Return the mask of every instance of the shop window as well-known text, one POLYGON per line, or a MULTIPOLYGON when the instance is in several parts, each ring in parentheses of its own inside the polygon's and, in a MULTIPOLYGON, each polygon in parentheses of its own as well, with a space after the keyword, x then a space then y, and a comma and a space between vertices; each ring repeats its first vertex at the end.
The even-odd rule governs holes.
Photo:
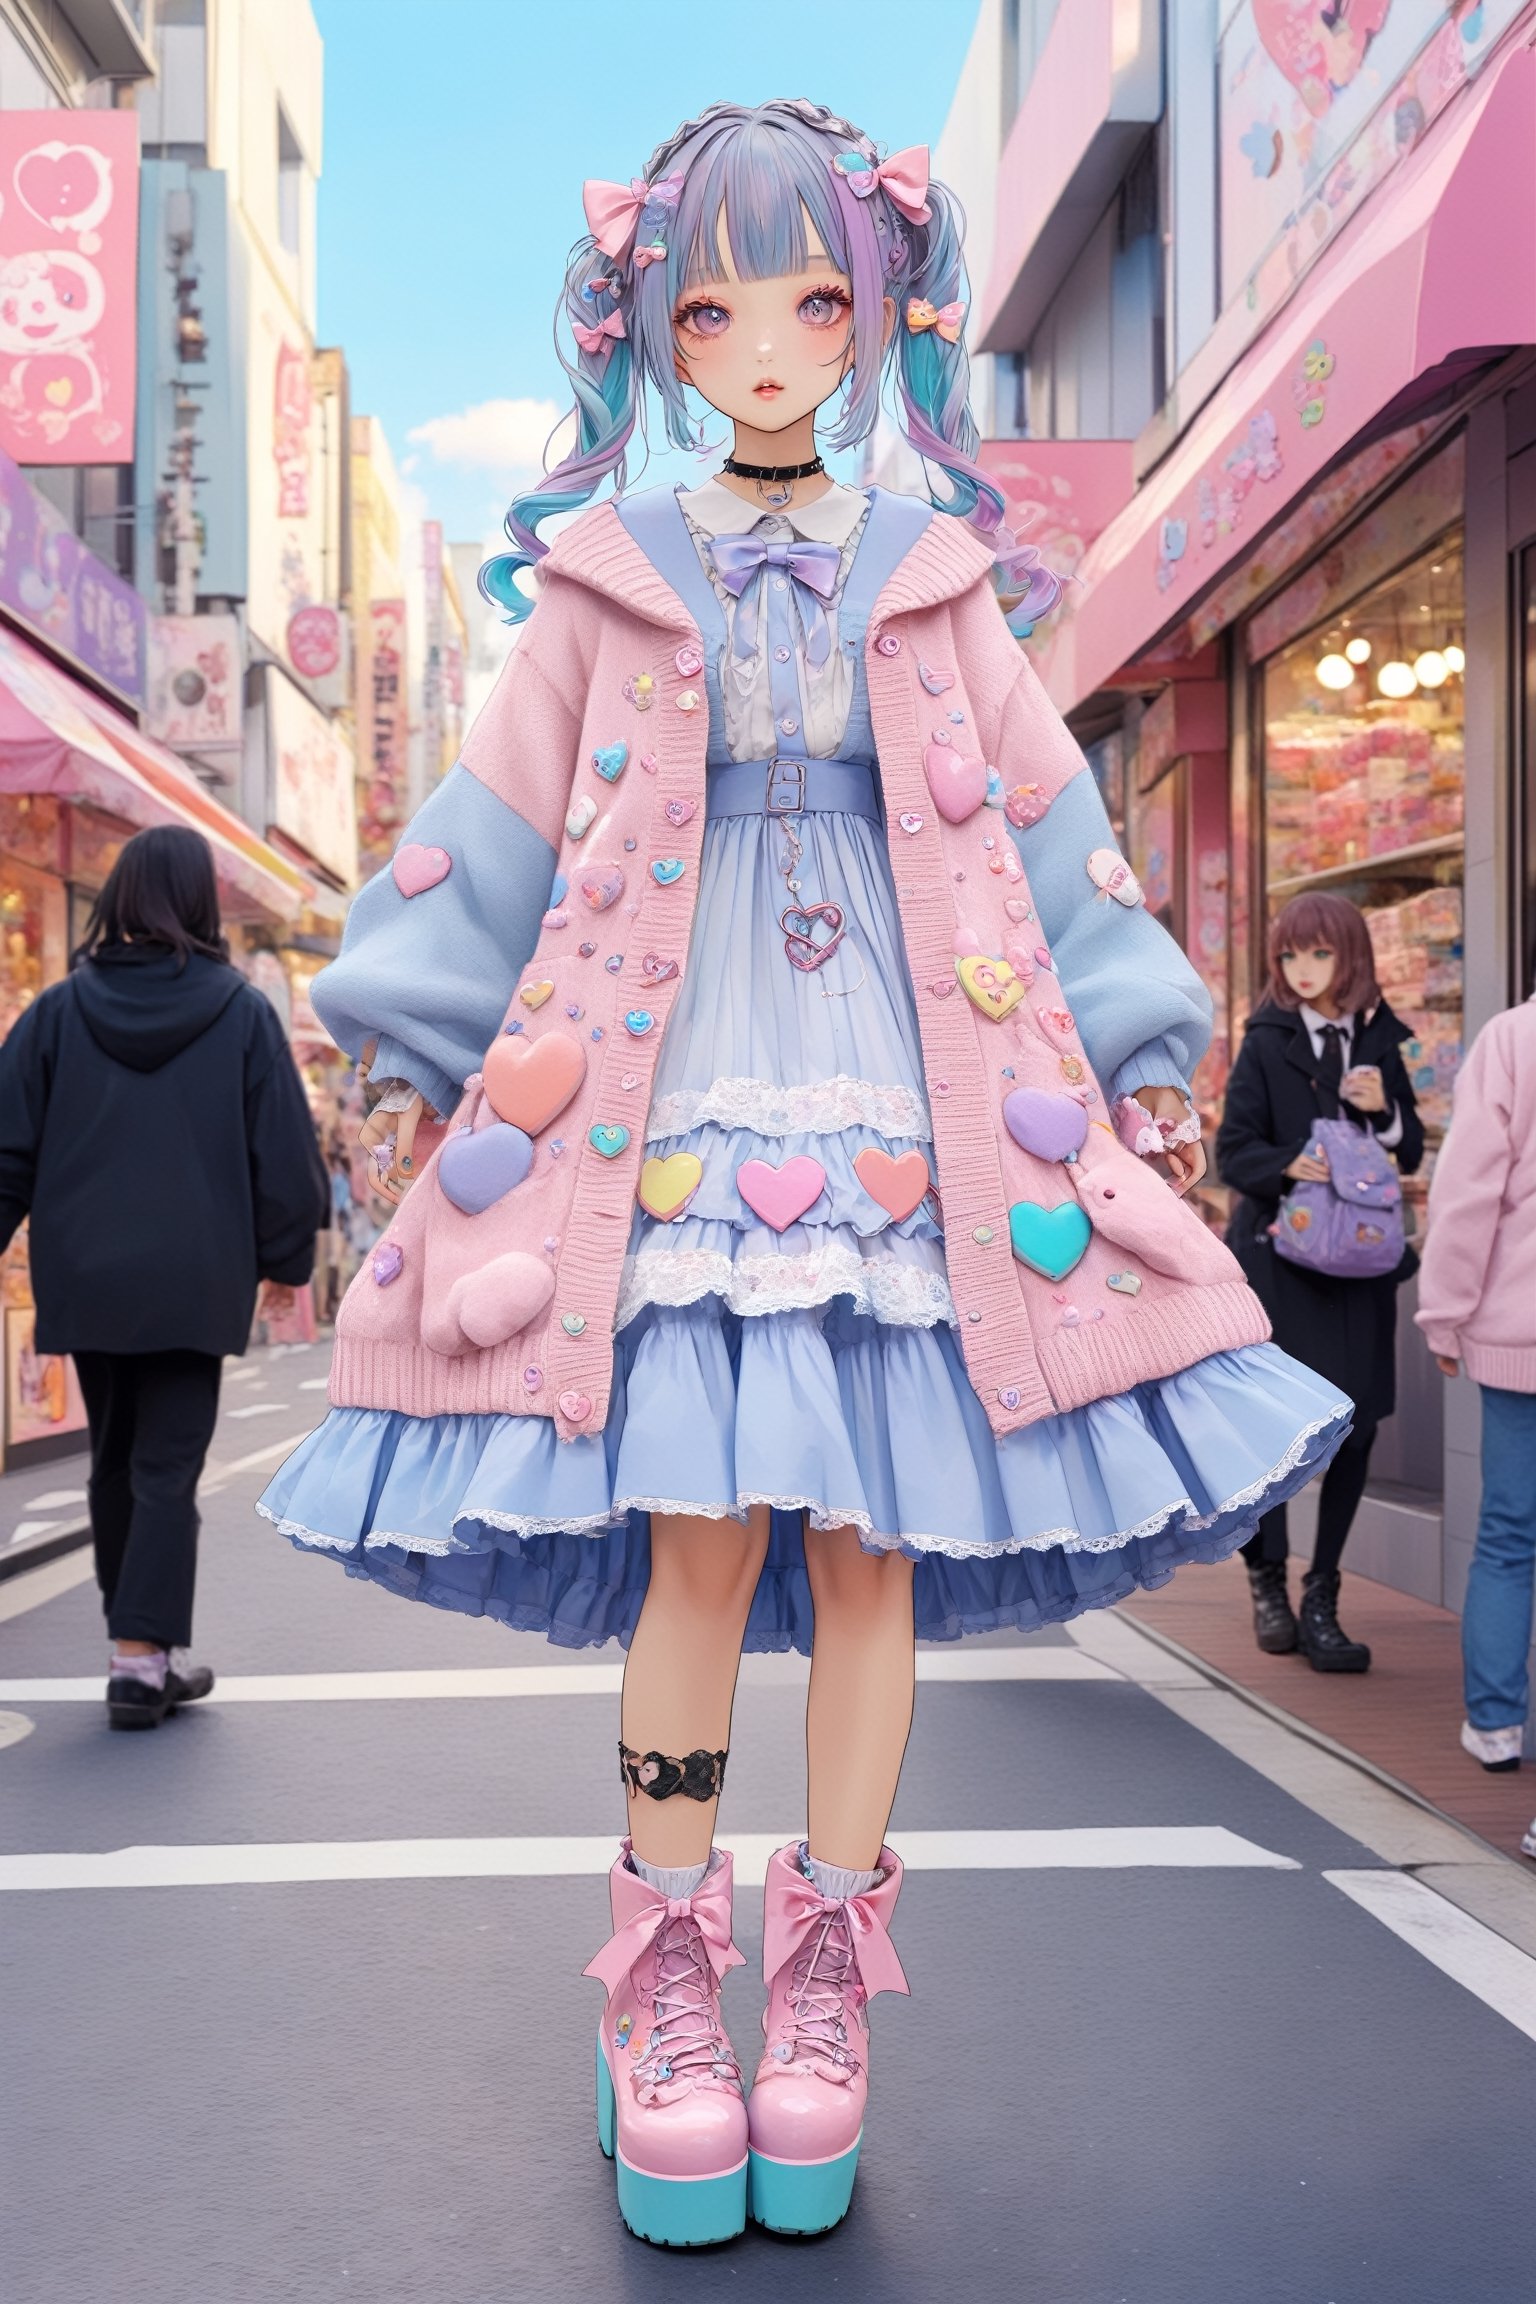
MULTIPOLYGON (((1357 903, 1368 917, 1383 995, 1414 1035, 1403 1051, 1432 1149, 1445 1131, 1462 1041, 1462 994, 1465 602, 1461 538, 1454 535, 1266 662, 1262 670, 1263 853, 1268 916, 1302 890, 1331 889, 1357 903)), ((1416 1178, 1405 1180, 1405 1198, 1421 1212, 1432 1160, 1416 1178)))
POLYGON ((67 973, 67 916, 65 890, 57 878, 18 861, 12 855, 0 855, 0 1040, 41 991, 67 973))

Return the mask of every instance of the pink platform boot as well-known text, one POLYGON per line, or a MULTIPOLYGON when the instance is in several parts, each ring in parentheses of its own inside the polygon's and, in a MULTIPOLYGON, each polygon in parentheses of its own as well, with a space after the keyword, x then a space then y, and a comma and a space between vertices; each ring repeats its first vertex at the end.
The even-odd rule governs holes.
POLYGON ((629 1868, 629 1840, 609 1876, 614 1935, 583 1972, 604 1982, 608 1996, 597 2039, 597 2102, 599 2145, 616 2163, 618 2203, 625 2223, 636 2236, 667 2246, 701 2246, 729 2239, 743 2230, 746 2210, 747 2120, 740 2069, 722 2024, 720 1978, 745 1959, 731 1938, 732 1858, 718 1851, 704 1881, 690 1898, 669 1899, 629 1868))
POLYGON ((823 1897, 802 1871, 798 1845, 776 1851, 767 1868, 763 1966, 770 1993, 764 2024, 766 2047, 749 2102, 749 2210, 755 2221, 775 2231, 807 2235, 832 2228, 846 2213, 852 2194, 868 2092, 868 2001, 876 1992, 909 1990, 887 1930, 902 1880, 902 1864, 888 1847, 878 1858, 883 1877, 872 1889, 844 1901, 823 1897))

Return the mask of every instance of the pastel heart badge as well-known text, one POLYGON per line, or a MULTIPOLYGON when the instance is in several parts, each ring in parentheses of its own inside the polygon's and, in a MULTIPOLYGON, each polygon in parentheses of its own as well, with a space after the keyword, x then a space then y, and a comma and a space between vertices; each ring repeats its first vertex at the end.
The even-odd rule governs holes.
POLYGON ((954 685, 954 673, 931 667, 919 659, 918 674, 921 685, 930 695, 937 696, 944 694, 954 685))
POLYGON ((621 1124, 595 1124, 589 1129, 588 1139, 592 1146, 603 1158, 611 1160, 619 1156, 627 1147, 631 1139, 630 1130, 621 1124))
POLYGON ((573 840, 578 840, 586 835, 597 815, 597 802, 589 793, 577 797, 570 806, 565 821, 566 834, 573 840))
POLYGON ((674 958, 658 956, 654 953, 646 953, 641 960, 641 972, 647 983, 657 984, 675 979, 679 972, 678 962, 674 958))
POLYGON ((623 895, 626 883, 622 868, 615 862, 597 862, 583 870, 577 881, 578 891, 584 903, 595 912, 602 912, 611 908, 623 895))
POLYGON ((1053 1006, 1036 1006, 1032 1013, 1045 1034, 1054 1044, 1063 1045, 1071 1040, 1075 1032, 1075 1019, 1071 1012, 1063 1007, 1053 1006))
POLYGON ((592 767, 598 775, 611 784, 616 782, 627 764, 629 756, 629 748, 627 742, 621 740, 614 743, 596 748, 590 756, 592 767))
POLYGON ((994 1021, 1000 1021, 1012 1012, 1024 998, 1025 986, 1007 961, 974 954, 955 962, 956 976, 968 997, 981 1014, 994 1021))
POLYGON ((568 1389, 560 1392, 557 1397, 557 1406, 561 1417, 571 1424, 584 1424, 592 1416, 593 1404, 591 1397, 576 1389, 568 1389))
POLYGON ((1038 784, 1023 783, 1008 792, 1004 800, 1004 812, 1009 822, 1019 828, 1028 828, 1042 819, 1049 806, 1049 801, 1038 784))
POLYGON ((685 868, 684 860, 676 858, 654 860, 651 866, 651 875, 659 886, 669 886, 675 884, 682 878, 685 868))
POLYGON ((781 1232, 803 1217, 824 1191, 827 1175, 821 1163, 806 1155, 796 1155, 778 1167, 756 1158, 744 1163, 736 1173, 737 1190, 747 1206, 773 1229, 781 1232))
POLYGON ((1086 860, 1086 871, 1099 893, 1127 908, 1133 908, 1144 903, 1144 892, 1138 879, 1125 859, 1112 849, 1102 848, 1092 852, 1086 860))
POLYGON ((1092 1237, 1092 1225, 1080 1204, 1072 1200, 1050 1209, 1031 1201, 1015 1202, 1009 1209, 1010 1240, 1015 1257, 1030 1269, 1052 1281, 1060 1281, 1075 1268, 1085 1254, 1092 1237))
POLYGON ((1063 1162, 1075 1156, 1086 1139, 1089 1123, 1087 1111, 1076 1099, 1064 1094, 1026 1088, 1016 1090, 1003 1100, 1002 1115, 1010 1136, 1023 1150, 1046 1162, 1063 1162))
POLYGON ((396 1243, 385 1241, 374 1251, 371 1260, 372 1276, 376 1285, 382 1287, 392 1285, 399 1277, 404 1265, 403 1252, 396 1243))
POLYGON ((664 803, 663 814, 668 824, 674 828, 679 828, 691 820, 696 812, 696 805, 692 800, 673 798, 664 803))
POLYGON ((655 1018, 652 1012, 647 1009, 634 1009, 626 1012, 623 1020, 625 1029, 632 1036, 638 1038, 648 1035, 654 1028, 655 1018))
POLYGON ((929 1188, 931 1175, 925 1155, 914 1150, 895 1157, 878 1146, 868 1146, 856 1156, 853 1164, 860 1182, 870 1197, 896 1221, 900 1222, 915 1212, 929 1188))
POLYGON ((483 1068, 485 1094, 497 1117, 536 1136, 567 1106, 585 1076, 588 1058, 580 1041, 556 1032, 539 1039, 499 1037, 485 1057, 483 1068))
POLYGON ((1133 1273, 1122 1271, 1107 1274, 1106 1284, 1109 1289, 1117 1293, 1132 1296, 1140 1294, 1143 1284, 1141 1277, 1133 1273))
POLYGON ((518 1126, 499 1121, 479 1130, 464 1130, 447 1138, 439 1154, 436 1173, 440 1189, 452 1204, 468 1215, 479 1216, 524 1181, 532 1165, 534 1148, 529 1134, 518 1126))
POLYGON ((579 1313, 567 1313, 561 1316, 561 1327, 567 1335, 574 1338, 584 1333, 587 1323, 585 1316, 579 1313))
POLYGON ((547 979, 528 982, 520 988, 519 999, 529 1010, 536 1010, 544 1005, 553 994, 555 987, 553 981, 547 979))
POLYGON ((640 1205, 649 1215, 663 1222, 675 1221, 683 1214, 699 1188, 703 1173, 702 1162, 695 1154, 680 1152, 664 1158, 649 1157, 642 1165, 635 1195, 640 1205))
POLYGON ((982 806, 986 795, 987 772, 985 761, 963 756, 953 744, 930 741, 924 751, 924 769, 930 791, 939 813, 950 823, 964 822, 982 806))
POLYGON ((392 875, 399 892, 407 899, 413 898, 440 884, 452 870, 452 859, 444 848, 412 842, 405 844, 396 852, 392 865, 392 875))
POLYGON ((900 829, 909 836, 917 835, 923 828, 925 820, 920 813, 913 811, 903 811, 898 818, 900 829))

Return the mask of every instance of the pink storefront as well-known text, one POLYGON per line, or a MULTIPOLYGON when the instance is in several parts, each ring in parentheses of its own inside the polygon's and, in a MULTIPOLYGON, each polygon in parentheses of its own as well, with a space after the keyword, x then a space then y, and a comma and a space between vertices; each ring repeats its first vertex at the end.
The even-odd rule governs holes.
MULTIPOLYGON (((1065 610, 1029 642, 1049 689, 1081 737, 1147 892, 1207 976, 1219 1027, 1197 1091, 1214 1117, 1230 1052, 1259 986, 1265 919, 1293 892, 1334 887, 1370 913, 1385 991, 1415 1032, 1410 1065, 1433 1144, 1443 1131, 1462 1045, 1487 1016, 1530 990, 1536 880, 1536 9, 1510 1, 1435 8, 1389 0, 1349 12, 1304 5, 1222 7, 1206 176, 1215 182, 1207 325, 1176 340, 1193 226, 1178 182, 1180 97, 1207 101, 1211 51, 1180 54, 1177 11, 1127 46, 1128 11, 1101 0, 1031 10, 1037 45, 1001 146, 990 258, 978 287, 974 341, 997 356, 998 406, 1013 411, 983 452, 1050 562, 1073 575, 1065 610), (1126 192, 1150 152, 1158 361, 1119 438, 1094 437, 1080 351, 1097 216, 1114 219, 1106 342, 1133 346, 1123 313, 1140 219, 1126 192)), ((1383 1434, 1352 1555, 1363 1572, 1456 1606, 1477 1493, 1474 1444, 1407 1319, 1404 1305, 1398 1417, 1383 1434)))

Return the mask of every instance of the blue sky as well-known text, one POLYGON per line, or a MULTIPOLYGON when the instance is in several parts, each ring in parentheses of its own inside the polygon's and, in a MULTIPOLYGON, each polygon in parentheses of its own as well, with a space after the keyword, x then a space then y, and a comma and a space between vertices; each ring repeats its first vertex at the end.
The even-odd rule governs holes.
POLYGON ((551 350, 552 314, 567 251, 583 228, 579 186, 586 175, 628 180, 662 136, 710 102, 805 93, 841 112, 891 149, 938 137, 975 19, 975 0, 720 0, 312 0, 325 45, 325 155, 319 202, 320 341, 342 345, 350 365, 354 408, 382 419, 395 454, 451 536, 482 538, 496 529, 518 460, 534 455, 546 425, 537 404, 563 400, 564 379, 551 350))

